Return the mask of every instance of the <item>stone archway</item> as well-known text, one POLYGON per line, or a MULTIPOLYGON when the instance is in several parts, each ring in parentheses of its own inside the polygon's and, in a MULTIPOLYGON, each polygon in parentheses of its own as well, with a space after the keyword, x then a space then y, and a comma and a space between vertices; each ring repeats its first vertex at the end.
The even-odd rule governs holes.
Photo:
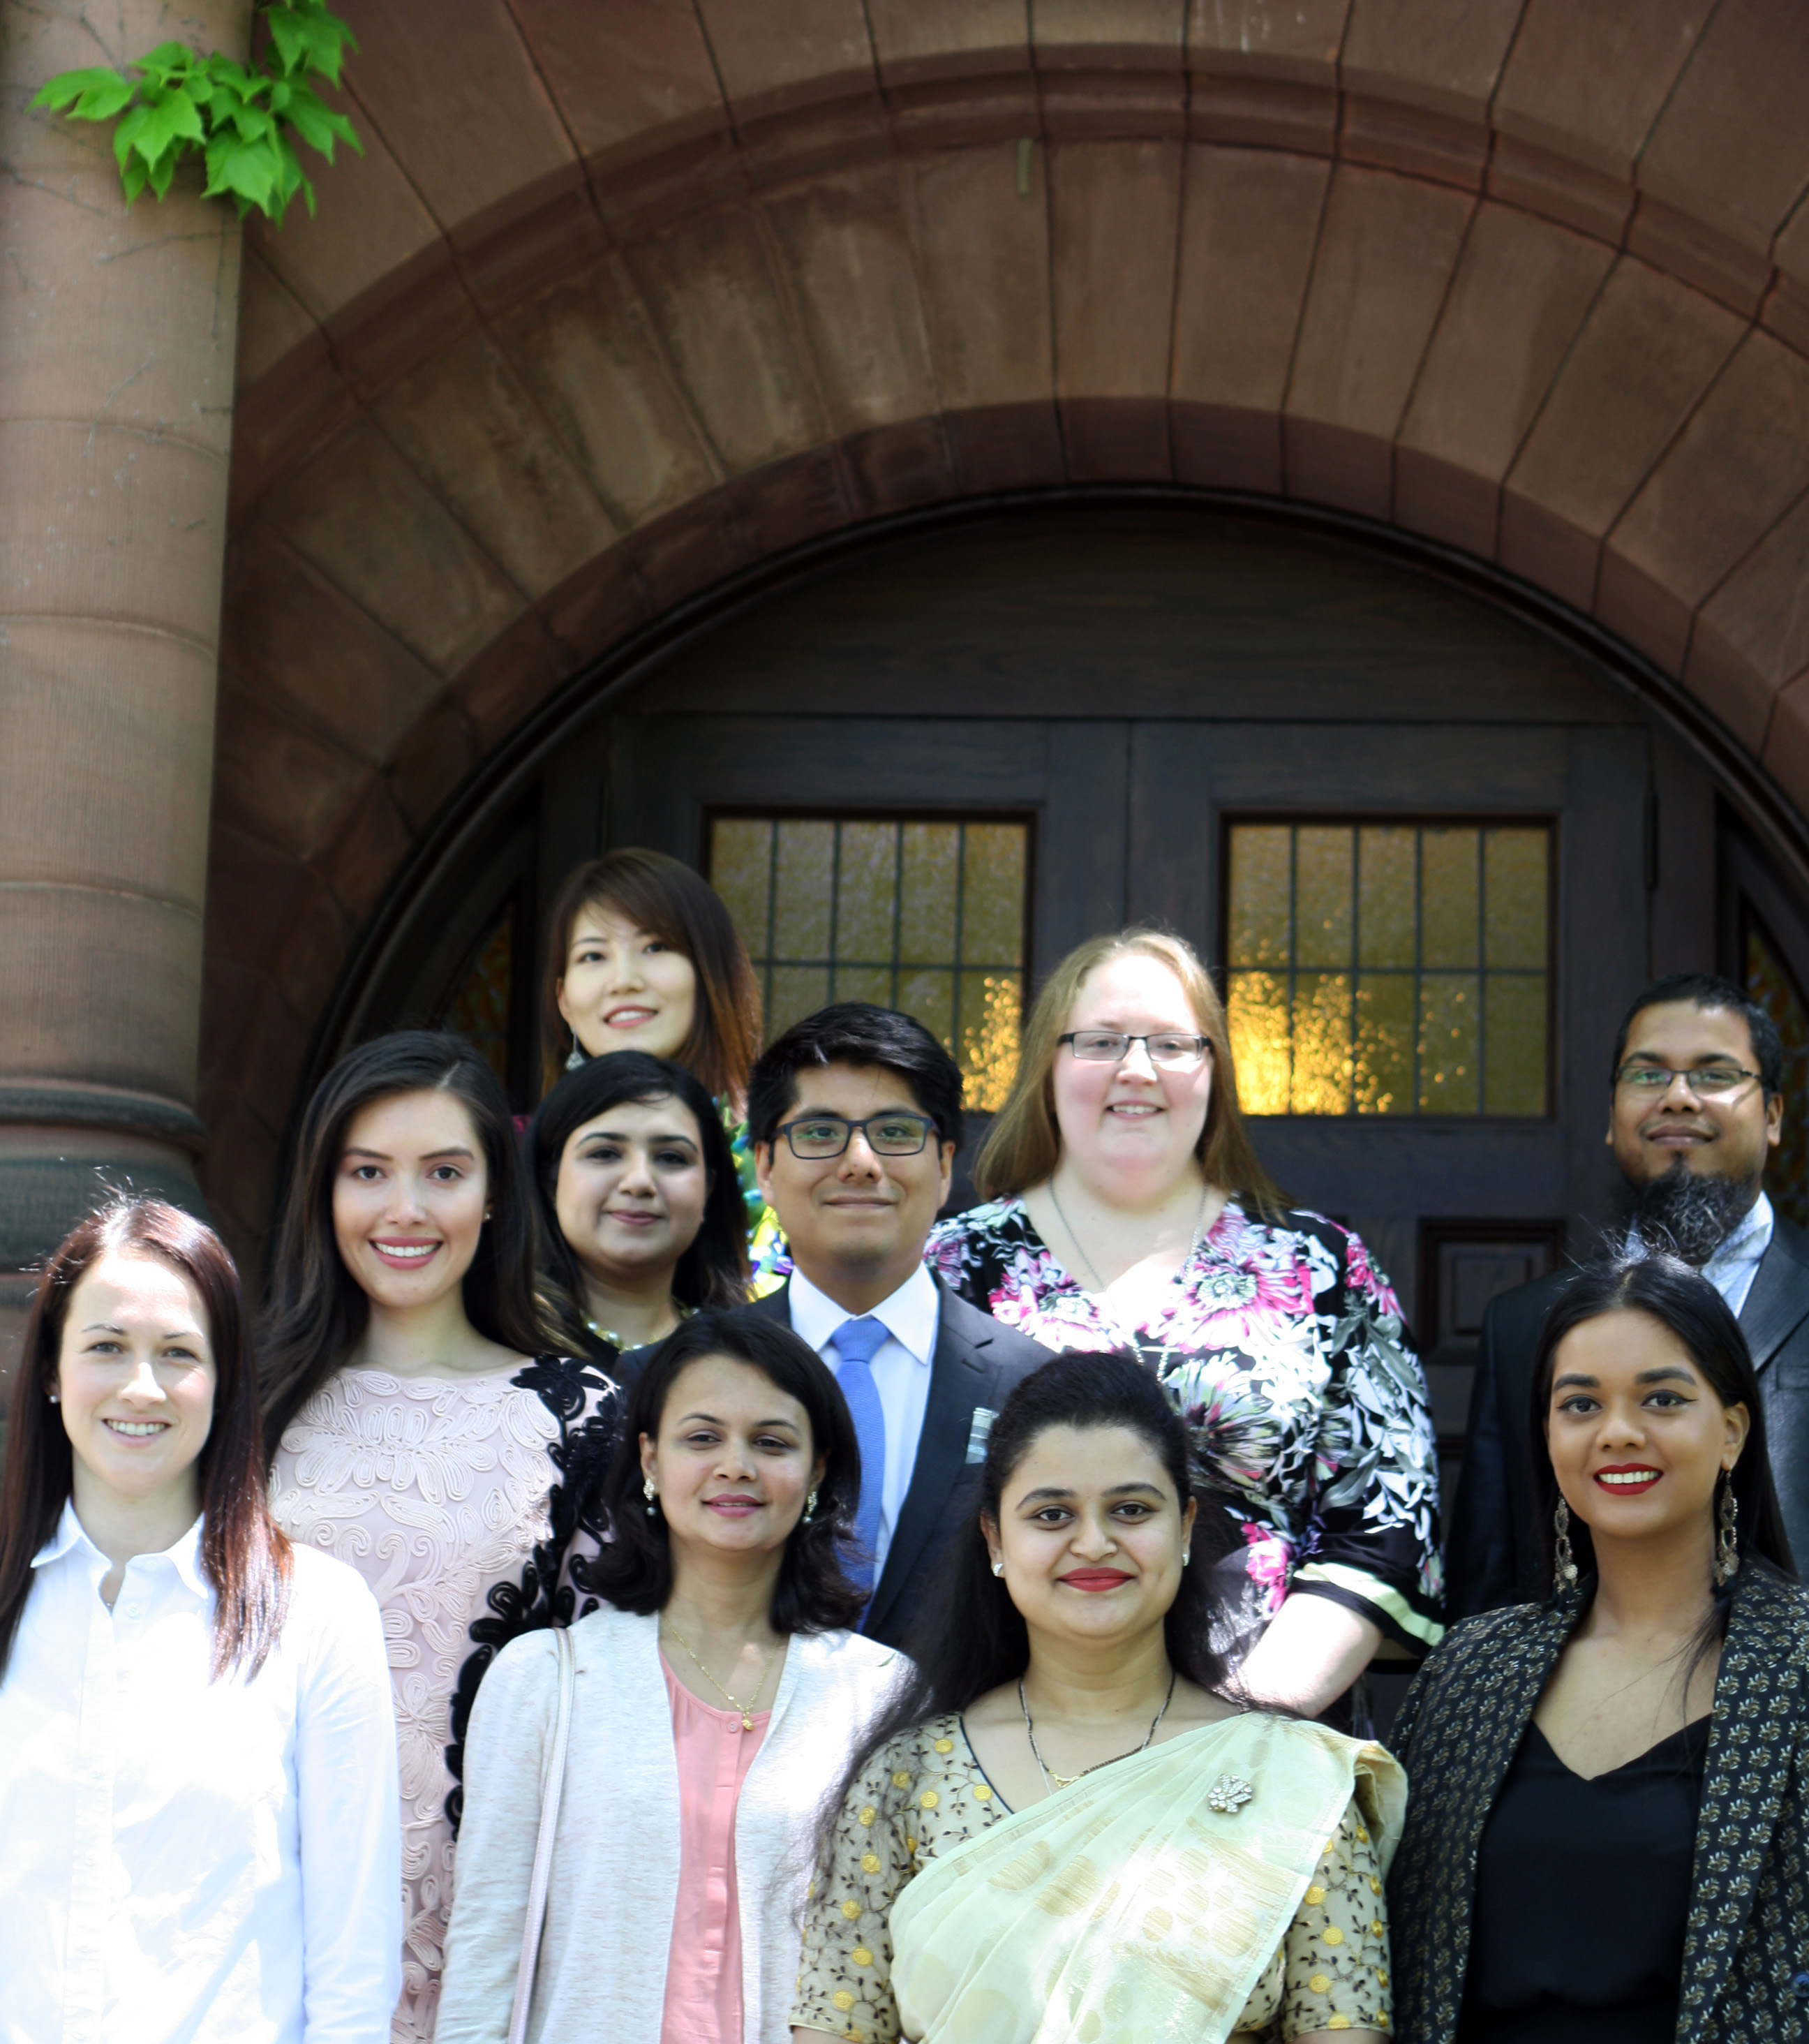
POLYGON ((1555 0, 1450 10, 1431 0, 1319 0, 1285 8, 1175 1, 634 0, 608 16, 555 0, 472 0, 451 24, 422 0, 348 7, 364 47, 353 80, 368 154, 331 172, 319 217, 247 242, 209 901, 201 1109, 213 1132, 208 1192, 244 1242, 260 1234, 291 1089, 348 944, 415 839, 467 773, 565 678, 666 608, 779 549, 888 512, 1003 490, 1103 482, 1181 482, 1281 496, 1357 513, 1464 550, 1594 619, 1666 673, 1789 802, 1809 808, 1809 630, 1796 602, 1809 548, 1809 139, 1795 116, 1809 81, 1809 21, 1782 0, 1726 0, 1709 21, 1669 0, 1578 14, 1555 0), (462 79, 484 77, 494 147, 474 153, 459 137, 462 79))

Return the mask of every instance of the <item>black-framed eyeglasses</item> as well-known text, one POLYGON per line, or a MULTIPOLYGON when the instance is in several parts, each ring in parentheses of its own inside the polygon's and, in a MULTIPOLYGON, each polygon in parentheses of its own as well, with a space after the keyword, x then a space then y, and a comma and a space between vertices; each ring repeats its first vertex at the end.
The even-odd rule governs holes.
POLYGON ((1720 1097, 1733 1093, 1747 1081, 1760 1078, 1762 1075, 1732 1064, 1714 1064, 1698 1068, 1677 1070, 1647 1064, 1627 1063, 1615 1074, 1616 1086, 1659 1098, 1680 1078, 1691 1092, 1702 1097, 1720 1097))
POLYGON ((870 1149, 878 1156, 903 1156, 920 1154, 937 1125, 928 1117, 905 1111, 854 1120, 832 1115, 801 1116, 781 1126, 775 1134, 784 1136, 793 1156, 803 1161, 824 1161, 844 1154, 856 1130, 862 1133, 870 1149))
POLYGON ((1119 1062, 1127 1055, 1131 1043, 1142 1043, 1152 1064, 1170 1070, 1189 1070, 1197 1069, 1213 1047, 1211 1039, 1203 1035, 1178 1032, 1135 1034, 1102 1030, 1084 1030, 1065 1033, 1056 1040, 1070 1047, 1073 1057, 1084 1061, 1119 1062))

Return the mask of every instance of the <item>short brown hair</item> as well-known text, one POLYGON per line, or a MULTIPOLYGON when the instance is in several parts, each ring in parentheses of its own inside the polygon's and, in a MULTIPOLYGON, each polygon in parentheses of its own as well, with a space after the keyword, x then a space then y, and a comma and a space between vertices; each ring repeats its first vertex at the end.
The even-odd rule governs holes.
POLYGON ((987 1199, 1012 1197, 1048 1179, 1058 1162, 1061 1146, 1050 1076, 1062 1033, 1083 982, 1097 967, 1127 952, 1149 956, 1169 968, 1182 987, 1201 1032, 1212 1039, 1215 1069, 1208 1108, 1196 1152, 1208 1182, 1266 1213, 1282 1210, 1285 1199, 1254 1155, 1239 1107, 1233 1056, 1224 1009, 1204 966, 1190 945, 1176 934, 1153 928, 1133 927, 1087 940, 1059 962, 1038 996, 1027 1022, 1019 1068, 1006 1102, 993 1122, 973 1169, 974 1185, 987 1199))
POLYGON ((698 983, 692 1029, 673 1057, 719 1099, 728 1098, 739 1113, 762 1033, 759 989, 744 945, 724 905, 709 884, 684 863, 659 851, 639 847, 620 847, 576 868, 563 882, 551 911, 541 999, 543 1092, 550 1090, 563 1070, 574 1033, 559 1010, 559 993, 578 916, 585 908, 612 909, 682 954, 692 964, 698 983))

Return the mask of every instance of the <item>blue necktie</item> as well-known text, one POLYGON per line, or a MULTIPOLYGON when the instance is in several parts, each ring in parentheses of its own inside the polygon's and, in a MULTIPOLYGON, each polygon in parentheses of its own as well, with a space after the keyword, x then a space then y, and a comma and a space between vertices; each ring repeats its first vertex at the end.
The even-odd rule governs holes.
POLYGON ((874 1583, 874 1560, 881 1526, 885 1470, 886 1438, 883 1408, 871 1368, 871 1358, 890 1337, 888 1328, 876 1318, 865 1317, 846 1320, 832 1337, 839 1359, 837 1376, 853 1420, 860 1454, 862 1477, 855 1530, 859 1553, 845 1558, 846 1571, 858 1586, 870 1593, 874 1583))

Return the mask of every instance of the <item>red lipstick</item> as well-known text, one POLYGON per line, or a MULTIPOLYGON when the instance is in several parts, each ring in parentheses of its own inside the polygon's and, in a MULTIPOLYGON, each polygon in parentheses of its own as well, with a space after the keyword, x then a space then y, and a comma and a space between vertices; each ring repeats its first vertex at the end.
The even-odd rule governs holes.
POLYGON ((1645 1465, 1607 1466, 1593 1473, 1593 1481, 1611 1494, 1623 1496, 1645 1494, 1661 1479, 1661 1471, 1645 1465))
POLYGON ((1077 1570, 1058 1580, 1064 1585, 1085 1593, 1096 1594, 1111 1591, 1132 1579, 1127 1572, 1104 1568, 1077 1570))

